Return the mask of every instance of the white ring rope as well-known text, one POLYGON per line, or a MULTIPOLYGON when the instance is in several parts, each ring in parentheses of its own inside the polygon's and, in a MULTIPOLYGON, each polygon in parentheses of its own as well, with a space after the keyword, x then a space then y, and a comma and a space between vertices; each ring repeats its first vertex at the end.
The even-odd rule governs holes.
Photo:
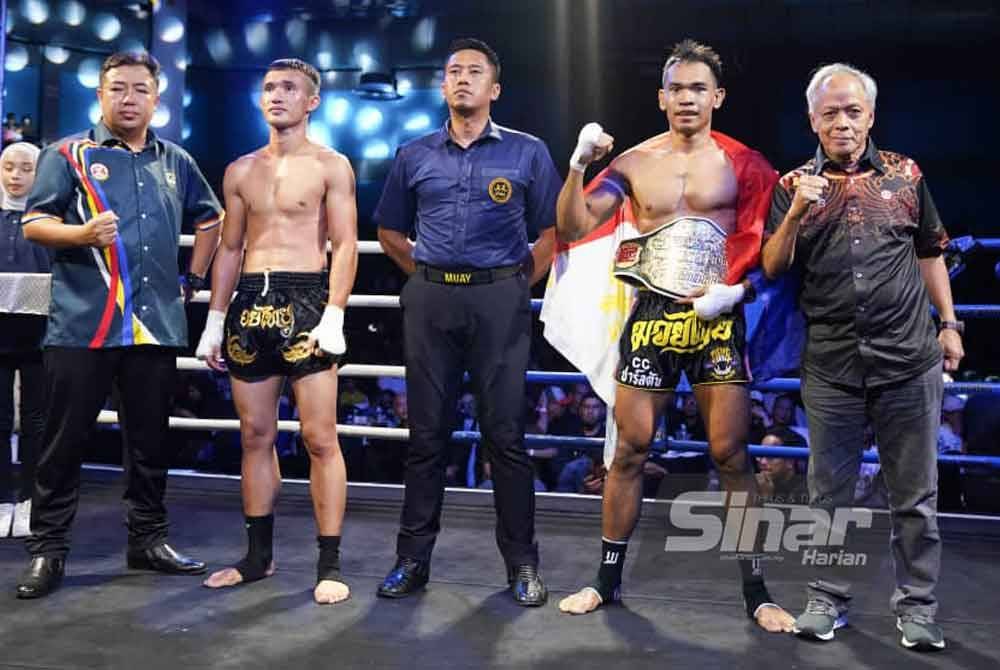
MULTIPOLYGON (((361 240, 357 241, 358 249, 359 254, 383 254, 384 252, 379 242, 371 240, 361 240)), ((183 248, 190 248, 194 246, 195 235, 191 234, 181 234, 179 241, 179 246, 183 248)), ((327 244, 327 251, 331 250, 329 242, 327 244)))
MULTIPOLYGON (((399 297, 391 295, 349 295, 347 305, 349 307, 399 308, 399 297)), ((192 298, 191 302, 196 303, 209 303, 211 294, 210 290, 204 290, 196 293, 192 298)))

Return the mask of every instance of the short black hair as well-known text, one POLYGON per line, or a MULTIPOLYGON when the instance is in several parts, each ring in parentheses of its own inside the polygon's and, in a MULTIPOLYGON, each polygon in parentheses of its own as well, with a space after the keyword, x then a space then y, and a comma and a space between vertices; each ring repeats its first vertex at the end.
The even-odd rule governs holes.
POLYGON ((141 66, 145 67, 156 84, 159 85, 159 76, 161 69, 159 62, 152 54, 144 51, 136 51, 132 52, 116 52, 107 57, 102 64, 100 72, 99 82, 103 85, 105 77, 108 71, 114 68, 125 66, 141 66))
POLYGON ((775 437, 781 440, 782 446, 793 447, 808 447, 807 443, 804 437, 799 433, 785 426, 773 426, 766 430, 764 437, 770 436, 775 437))
POLYGON ((661 80, 665 82, 668 69, 677 63, 686 62, 697 62, 704 63, 711 71, 716 81, 716 85, 721 88, 723 84, 723 71, 722 60, 716 51, 711 47, 688 38, 674 45, 666 60, 662 72, 661 80))
POLYGON ((446 60, 457 52, 463 50, 474 50, 483 53, 493 67, 495 74, 494 81, 500 82, 501 66, 500 61, 496 52, 487 44, 481 40, 474 38, 458 38, 450 44, 446 58, 446 60))
POLYGON ((313 89, 313 95, 318 94, 321 86, 320 74, 316 68, 310 64, 300 59, 294 58, 283 58, 272 61, 267 68, 267 72, 283 70, 292 70, 300 72, 311 82, 313 89))
POLYGON ((584 401, 590 399, 595 399, 603 405, 604 403, 602 399, 598 396, 596 392, 592 391, 588 391, 582 395, 580 399, 580 405, 584 401))

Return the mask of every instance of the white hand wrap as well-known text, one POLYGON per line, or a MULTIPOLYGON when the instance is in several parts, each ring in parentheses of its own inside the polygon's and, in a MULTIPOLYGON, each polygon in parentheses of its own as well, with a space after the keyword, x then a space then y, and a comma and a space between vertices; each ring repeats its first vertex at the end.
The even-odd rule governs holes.
POLYGON ((218 310, 209 310, 207 316, 206 323, 199 341, 196 351, 197 358, 201 360, 208 360, 214 356, 217 359, 221 359, 221 350, 226 312, 218 310))
POLYGON ((703 320, 710 321, 722 314, 730 312, 744 297, 745 291, 743 283, 733 285, 717 284, 710 285, 703 296, 696 298, 693 302, 694 309, 698 317, 703 320))
POLYGON ((585 125, 581 130, 578 137, 578 142, 570 160, 570 168, 579 172, 584 172, 588 163, 583 163, 581 159, 584 154, 591 155, 600 138, 604 128, 596 122, 592 122, 585 125))
POLYGON ((310 333, 310 338, 325 352, 336 355, 343 354, 346 350, 346 343, 343 333, 344 312, 342 308, 334 305, 326 305, 320 322, 310 333))

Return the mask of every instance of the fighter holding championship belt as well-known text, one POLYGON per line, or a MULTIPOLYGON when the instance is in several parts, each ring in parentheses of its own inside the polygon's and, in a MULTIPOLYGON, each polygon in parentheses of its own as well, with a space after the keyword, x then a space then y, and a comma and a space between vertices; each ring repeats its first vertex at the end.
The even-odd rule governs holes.
MULTIPOLYGON (((626 546, 639 518, 644 465, 659 417, 665 411, 665 390, 674 389, 683 370, 691 383, 706 427, 712 456, 726 491, 748 498, 747 506, 757 504, 757 490, 746 448, 750 417, 742 301, 753 292, 743 275, 758 262, 764 220, 777 174, 759 153, 711 129, 712 112, 722 105, 721 60, 711 48, 686 39, 675 47, 664 67, 658 106, 665 112, 670 129, 622 153, 586 192, 582 189, 585 166, 609 154, 614 139, 593 122, 583 128, 558 205, 557 231, 567 242, 581 239, 624 206, 630 208, 641 236, 620 244, 615 263, 615 276, 641 287, 636 304, 621 336, 615 407, 618 441, 604 488, 602 521, 603 549, 599 572, 594 583, 560 602, 561 611, 582 615, 619 596, 626 546)), ((769 632, 791 631, 793 618, 770 600, 757 559, 740 558, 746 613, 769 632)))

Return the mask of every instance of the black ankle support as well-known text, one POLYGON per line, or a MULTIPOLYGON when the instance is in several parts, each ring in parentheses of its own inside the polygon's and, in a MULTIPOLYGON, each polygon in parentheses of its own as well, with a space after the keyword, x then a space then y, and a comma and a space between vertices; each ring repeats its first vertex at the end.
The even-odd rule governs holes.
POLYGON ((775 604, 769 593, 763 580, 757 581, 748 581, 743 584, 743 592, 744 602, 747 614, 750 619, 754 619, 757 611, 762 605, 769 604, 775 604))
POLYGON ((319 547, 319 557, 317 563, 317 583, 326 580, 340 581, 341 574, 340 569, 339 554, 340 536, 318 536, 317 539, 319 547))
POLYGON ((273 514, 264 516, 254 517, 249 516, 245 517, 245 526, 248 537, 248 550, 246 556, 233 567, 241 574, 244 583, 257 581, 265 577, 273 558, 273 526, 274 518, 273 514))

